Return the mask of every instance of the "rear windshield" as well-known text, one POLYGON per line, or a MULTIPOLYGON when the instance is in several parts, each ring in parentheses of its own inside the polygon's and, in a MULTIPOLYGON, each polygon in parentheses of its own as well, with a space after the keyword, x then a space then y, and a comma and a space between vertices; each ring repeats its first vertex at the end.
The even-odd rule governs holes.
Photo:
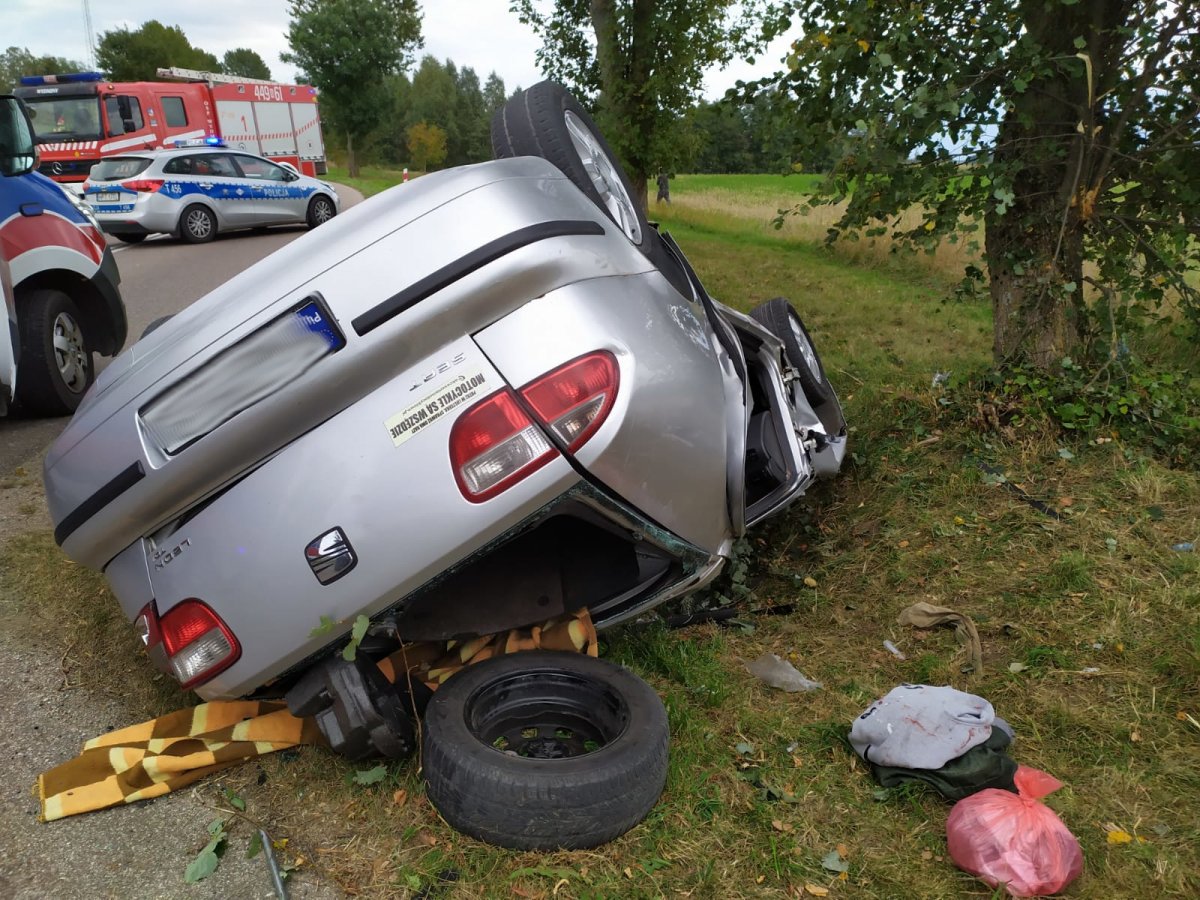
POLYGON ((114 181, 128 178, 138 175, 150 166, 152 160, 141 157, 111 157, 102 160, 91 169, 90 180, 95 181, 114 181))

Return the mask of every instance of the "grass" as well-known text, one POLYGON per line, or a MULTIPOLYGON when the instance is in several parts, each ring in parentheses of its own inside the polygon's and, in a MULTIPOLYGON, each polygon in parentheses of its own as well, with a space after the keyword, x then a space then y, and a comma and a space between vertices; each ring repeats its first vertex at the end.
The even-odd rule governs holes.
MULTIPOLYGON (((880 791, 844 741, 850 722, 873 699, 903 681, 949 684, 986 696, 1016 728, 1015 758, 1056 775, 1066 786, 1047 799, 1084 847, 1085 872, 1068 894, 1080 898, 1197 896, 1200 887, 1200 599, 1200 558, 1169 548, 1200 536, 1200 479, 1192 472, 1167 469, 1118 443, 1079 445, 1032 422, 996 431, 929 385, 933 371, 973 369, 989 358, 990 327, 987 307, 942 301, 950 280, 938 270, 891 260, 857 267, 795 235, 764 230, 743 205, 685 204, 689 181, 680 175, 677 203, 656 210, 716 296, 744 309, 775 295, 789 295, 806 318, 853 426, 851 456, 842 476, 814 491, 804 507, 752 533, 749 566, 759 605, 794 605, 790 616, 743 616, 750 628, 629 626, 604 636, 605 653, 643 675, 665 699, 672 729, 671 766, 665 795, 644 823, 611 844, 591 852, 516 853, 488 847, 453 832, 424 800, 416 762, 394 764, 379 785, 350 784, 356 766, 317 749, 269 757, 219 776, 287 843, 287 856, 362 897, 798 897, 811 885, 838 897, 894 898, 989 897, 992 893, 947 860, 944 827, 950 805, 922 789, 880 791), (900 609, 921 600, 958 609, 976 620, 984 647, 984 672, 965 675, 952 630, 915 631, 896 624, 900 609), (824 689, 795 696, 770 690, 744 671, 742 663, 768 650, 787 658, 824 689), (1001 469, 1010 483, 1059 512, 1053 519, 984 475, 980 463, 1001 469), (824 857, 841 846, 849 869, 844 878, 822 867, 824 857), (887 638, 908 655, 900 661, 881 646, 887 638), (1129 843, 1109 842, 1113 828, 1133 836, 1129 843)), ((5 608, 47 639, 86 645, 92 689, 131 692, 130 716, 153 714, 189 698, 164 694, 141 659, 99 577, 64 563, 48 534, 14 540, 0 557, 2 583, 16 586, 5 608)), ((216 799, 218 778, 203 786, 216 799)))
MULTIPOLYGON (((335 164, 329 166, 326 176, 328 180, 354 188, 362 193, 365 197, 369 197, 401 182, 403 174, 402 170, 379 166, 369 165, 361 166, 359 177, 351 179, 345 167, 335 164)), ((414 178, 423 173, 410 172, 410 178, 414 178)))

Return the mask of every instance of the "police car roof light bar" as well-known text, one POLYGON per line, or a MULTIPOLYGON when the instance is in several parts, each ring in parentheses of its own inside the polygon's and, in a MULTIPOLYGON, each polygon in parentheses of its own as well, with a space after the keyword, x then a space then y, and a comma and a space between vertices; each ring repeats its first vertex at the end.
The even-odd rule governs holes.
POLYGON ((80 73, 58 74, 35 76, 22 76, 20 80, 22 85, 32 86, 55 84, 98 82, 103 80, 101 72, 81 72, 80 73))

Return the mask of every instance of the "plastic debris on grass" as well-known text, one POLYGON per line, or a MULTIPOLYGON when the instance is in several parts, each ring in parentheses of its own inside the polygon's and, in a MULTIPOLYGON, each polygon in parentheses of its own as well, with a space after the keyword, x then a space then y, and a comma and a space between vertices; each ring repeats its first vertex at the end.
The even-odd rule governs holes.
POLYGON ((804 676, 790 663, 773 653, 764 653, 753 661, 744 663, 746 670, 770 686, 788 692, 808 692, 820 689, 823 685, 819 682, 808 679, 804 676))

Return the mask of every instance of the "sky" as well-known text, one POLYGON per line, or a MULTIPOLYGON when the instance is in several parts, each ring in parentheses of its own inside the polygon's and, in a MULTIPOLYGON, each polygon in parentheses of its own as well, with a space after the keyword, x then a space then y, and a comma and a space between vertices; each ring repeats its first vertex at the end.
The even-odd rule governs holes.
MULTIPOLYGON (((288 49, 285 34, 289 18, 287 0, 207 0, 183 3, 158 0, 90 0, 91 16, 95 34, 122 27, 136 28, 149 18, 180 27, 193 45, 221 57, 227 50, 245 46, 259 53, 270 68, 275 79, 289 83, 297 71, 281 61, 280 54, 288 49)), ((440 60, 452 59, 458 67, 472 66, 482 82, 493 70, 502 78, 508 91, 543 80, 534 57, 540 41, 508 10, 509 0, 422 0, 424 47, 416 55, 432 54, 440 60)), ((87 56, 82 0, 0 0, 0 48, 25 47, 33 53, 85 60, 87 56)), ((705 74, 705 95, 714 100, 739 79, 758 78, 780 68, 779 61, 787 51, 788 38, 777 40, 754 66, 737 61, 725 70, 705 74)))

